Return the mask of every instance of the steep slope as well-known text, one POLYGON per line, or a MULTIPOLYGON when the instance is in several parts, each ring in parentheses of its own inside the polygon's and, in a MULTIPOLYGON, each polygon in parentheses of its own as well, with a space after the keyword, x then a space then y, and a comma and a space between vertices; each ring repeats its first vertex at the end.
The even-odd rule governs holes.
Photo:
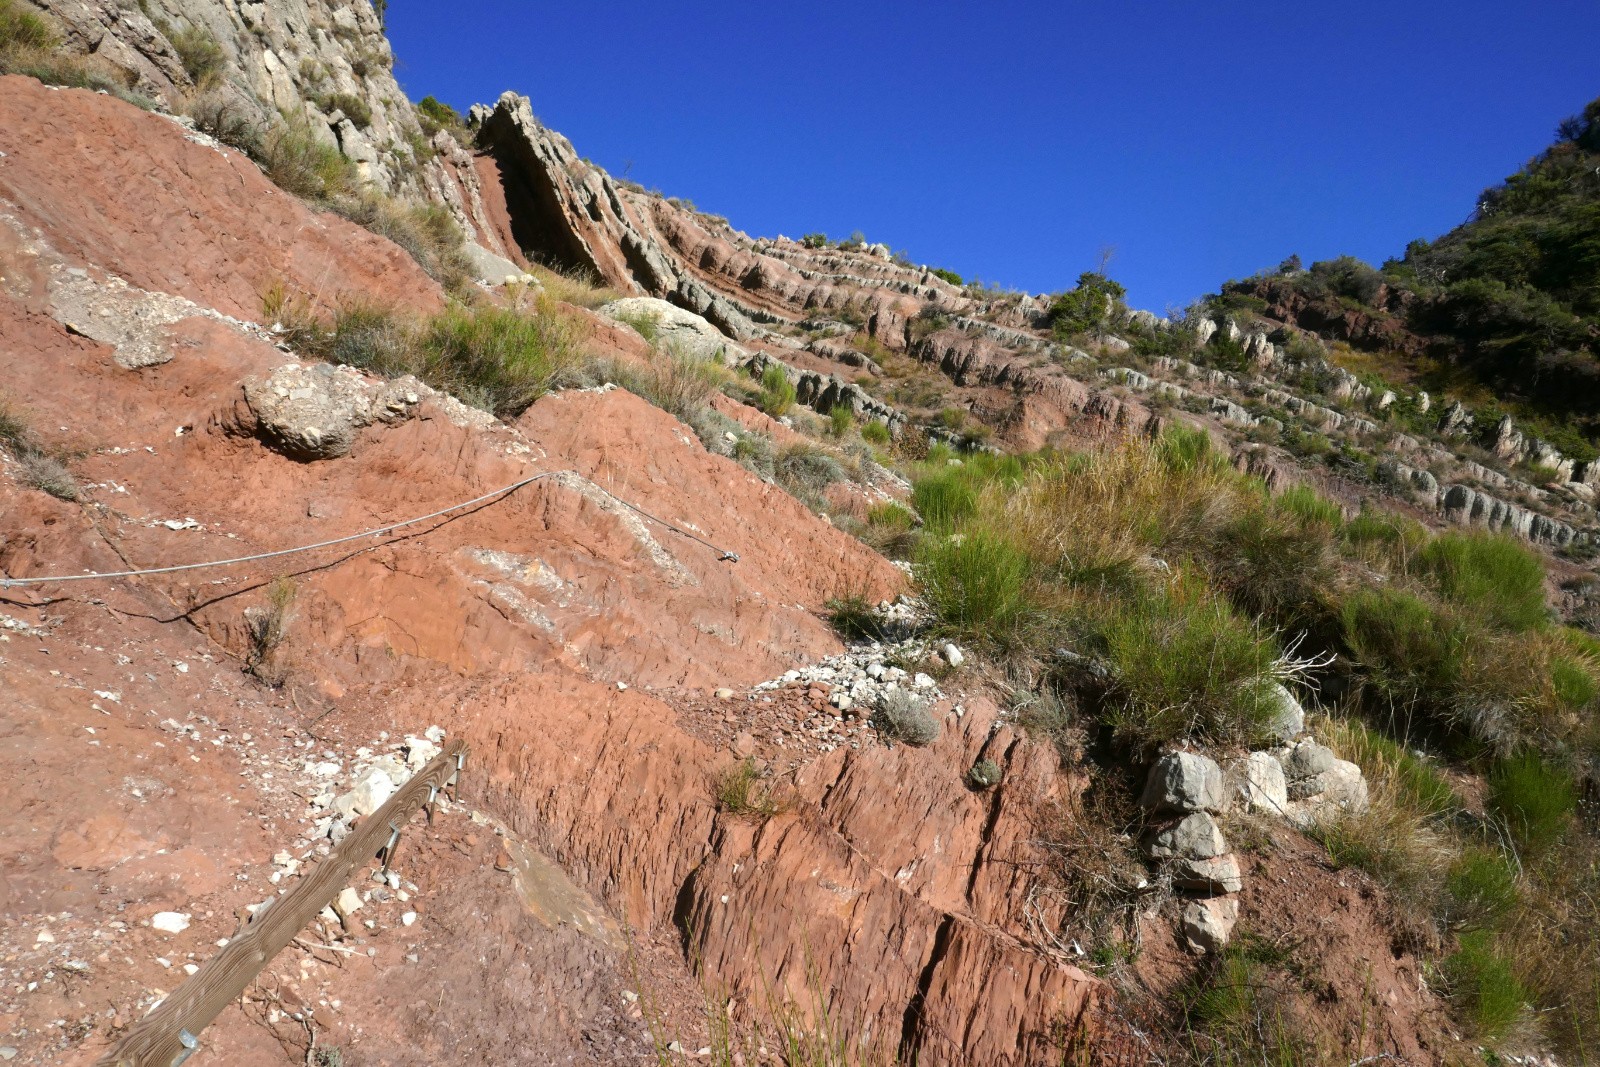
POLYGON ((491 495, 456 514, 349 545, 260 564, 83 584, 52 583, 6 589, 5 733, 24 775, 25 826, 8 819, 4 835, 4 952, 23 992, 5 1004, 7 1041, 31 1062, 59 1062, 102 1043, 175 981, 173 959, 202 959, 236 912, 297 873, 274 849, 314 859, 328 817, 315 795, 431 724, 466 739, 474 755, 459 800, 571 884, 555 896, 581 900, 635 940, 546 934, 513 900, 511 879, 491 875, 495 836, 456 821, 404 863, 413 916, 403 922, 392 892, 366 901, 374 920, 333 949, 298 948, 204 1039, 228 1063, 270 1063, 311 1054, 305 1038, 407 1063, 444 1048, 504 1062, 543 1062, 556 1051, 595 1064, 647 1057, 665 1031, 701 1040, 704 1001, 670 948, 685 935, 708 980, 754 1000, 770 991, 835 1000, 853 1035, 923 1050, 921 1062, 1033 1063, 1053 1042, 1090 1038, 1103 984, 1035 946, 1017 905, 1034 806, 1065 787, 1050 749, 1022 741, 982 699, 949 714, 946 738, 927 752, 814 741, 816 712, 800 693, 714 700, 842 650, 820 610, 841 588, 884 599, 904 585, 900 570, 741 467, 710 453, 674 418, 619 389, 551 394, 509 426, 407 378, 391 383, 299 360, 250 319, 255 270, 278 273, 313 292, 431 305, 439 291, 391 245, 280 194, 233 155, 112 98, 0 78, 0 277, 6 402, 74 466, 76 501, 32 489, 23 459, 7 451, 0 480, 0 566, 8 579, 161 566, 280 551, 491 495), (789 810, 757 827, 718 807, 712 787, 741 728, 797 770, 789 810), (169 248, 138 219, 158 187, 189 216, 169 248), (1015 784, 980 797, 960 777, 981 753, 1008 764, 1015 784), (263 662, 260 621, 279 605, 274 691, 238 671, 263 662), (420 1045, 368 1014, 396 996, 414 997, 420 1045), (561 1003, 551 1016, 488 1018, 482 1009, 542 991, 561 1003), (643 981, 674 1016, 641 1018, 614 1007, 643 981), (168 909, 190 915, 193 928, 170 936, 142 923, 168 909), (60 170, 103 160, 107 181, 62 183, 60 170), (371 963, 333 971, 326 963, 370 950, 371 963), (551 477, 492 495, 543 471, 551 477), (485 975, 480 957, 508 960, 485 975))

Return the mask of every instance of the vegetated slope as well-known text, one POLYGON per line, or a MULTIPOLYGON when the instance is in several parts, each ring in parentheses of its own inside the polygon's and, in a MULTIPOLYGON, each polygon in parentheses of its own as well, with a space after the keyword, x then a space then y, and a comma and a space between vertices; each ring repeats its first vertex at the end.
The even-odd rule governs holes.
MULTIPOLYGON (((191 906, 206 924, 176 947, 199 958, 249 891, 217 873, 269 874, 240 850, 172 825, 195 817, 164 801, 154 822, 121 752, 178 775, 161 736, 221 730, 219 787, 263 754, 275 770, 246 785, 254 852, 282 831, 309 857, 321 846, 317 781, 437 722, 475 749, 464 798, 507 845, 457 825, 411 871, 422 920, 373 895, 369 932, 316 929, 385 962, 347 975, 317 972, 317 945, 280 965, 256 1002, 261 1022, 302 1061, 318 1038, 399 1063, 445 1052, 515 1062, 552 1047, 596 1063, 673 1054, 663 1038, 800 1041, 789 1060, 896 1052, 923 1063, 1255 1058, 1445 1062, 1459 1055, 1438 994, 1479 1041, 1584 1052, 1593 846, 1573 808, 1593 776, 1594 647, 1546 618, 1539 558, 1497 537, 1431 535, 1385 507, 1571 547, 1587 543, 1583 505, 1484 466, 1448 436, 1392 423, 1391 407, 1308 338, 1205 315, 1174 323, 1121 307, 1110 280, 1091 274, 1059 299, 984 291, 858 239, 754 240, 687 205, 613 182, 510 95, 435 138, 437 195, 483 248, 589 275, 457 288, 455 305, 395 246, 279 194, 235 157, 112 100, 0 80, 17 102, 0 179, 8 219, 6 333, 46 359, 18 362, 4 430, 7 574, 56 573, 277 549, 478 497, 541 470, 555 475, 416 530, 250 579, 149 577, 94 598, 6 601, 29 650, 1 666, 32 709, 15 735, 32 755, 31 809, 54 843, 47 857, 11 833, 17 977, 44 989, 18 1006, 29 1053, 100 1039, 125 1016, 75 1010, 52 976, 91 938, 138 946, 94 977, 112 1000, 142 1006, 172 948, 112 914, 191 906), (842 647, 817 616, 869 633, 906 624, 872 609, 905 579, 862 541, 911 560, 938 638, 816 664, 842 647), (135 219, 140 182, 61 183, 51 158, 167 176, 194 216, 176 255, 135 219), (84 779, 119 801, 85 833, 66 777, 80 729, 116 733, 84 779), (183 722, 160 719, 159 674, 132 662, 206 675, 183 722), (573 910, 637 938, 542 936, 528 918, 573 910), (1198 761, 1201 749, 1223 762, 1197 799, 1140 789, 1198 761), (404 1025, 371 1026, 359 1012, 399 995, 421 1007, 404 1025), (1283 682, 1329 696, 1307 737, 1283 682), (994 445, 1112 446, 1074 455, 992 456, 994 445), (194 847, 175 873, 150 857, 158 833, 194 847), (1380 445, 1433 465, 1379 468, 1380 445), (489 1010, 533 998, 558 1006, 547 1015, 489 1010), (383 269, 338 260, 347 244, 383 269), (469 996, 438 995, 470 974, 469 996)), ((275 1062, 236 1015, 217 1047, 275 1062)))
POLYGON ((1560 126, 1556 142, 1506 180, 1481 194, 1471 219, 1433 242, 1418 240, 1378 271, 1349 257, 1226 285, 1220 303, 1287 321, 1360 348, 1395 352, 1394 366, 1428 388, 1460 390, 1468 401, 1488 401, 1541 420, 1539 432, 1569 454, 1591 457, 1600 407, 1600 106, 1599 99, 1560 126))

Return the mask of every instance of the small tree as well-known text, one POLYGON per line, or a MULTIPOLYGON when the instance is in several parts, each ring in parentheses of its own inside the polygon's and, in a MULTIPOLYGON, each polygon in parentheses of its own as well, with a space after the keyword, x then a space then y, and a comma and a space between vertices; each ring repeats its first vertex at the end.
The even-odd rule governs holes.
POLYGON ((1053 331, 1058 339, 1065 340, 1076 335, 1100 329, 1116 303, 1125 297, 1126 292, 1123 286, 1099 272, 1084 272, 1079 276, 1076 287, 1055 297, 1048 312, 1053 331))

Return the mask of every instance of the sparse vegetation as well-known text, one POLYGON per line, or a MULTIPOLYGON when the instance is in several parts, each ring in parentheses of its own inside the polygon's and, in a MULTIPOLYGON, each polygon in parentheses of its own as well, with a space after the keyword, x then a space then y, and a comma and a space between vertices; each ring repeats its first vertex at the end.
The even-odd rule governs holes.
POLYGON ((271 688, 281 687, 288 677, 288 667, 280 655, 281 646, 293 618, 292 608, 299 589, 291 578, 278 578, 268 585, 264 605, 245 610, 245 619, 248 641, 243 668, 271 688))
POLYGON ((62 37, 50 19, 15 0, 0 0, 0 73, 32 77, 48 85, 105 91, 146 110, 154 108, 153 102, 132 91, 129 79, 123 72, 99 57, 74 54, 64 48, 62 37))
POLYGON ((334 312, 331 325, 324 325, 309 302, 286 292, 281 285, 269 288, 263 298, 263 319, 284 327, 283 337, 301 354, 354 366, 389 377, 409 374, 468 403, 503 417, 514 417, 581 363, 585 326, 542 294, 520 306, 452 307, 429 319, 416 322, 374 305, 350 304, 334 312))
POLYGON ((11 453, 18 464, 20 479, 23 483, 64 501, 74 502, 80 499, 80 489, 67 464, 64 454, 42 446, 19 409, 0 395, 0 447, 11 453))
POLYGON ((464 236, 449 211, 440 205, 400 201, 368 190, 359 196, 334 200, 329 206, 337 213, 400 246, 432 277, 448 290, 459 291, 470 281, 470 267, 463 252, 464 236))
POLYGON ((923 747, 937 740, 941 732, 940 724, 928 710, 924 701, 904 689, 894 689, 884 695, 870 721, 879 734, 888 740, 901 742, 914 747, 923 747))
POLYGON ((783 812, 785 805, 777 794, 774 786, 754 759, 746 758, 721 773, 715 780, 713 791, 719 807, 723 812, 739 817, 764 820, 783 812))

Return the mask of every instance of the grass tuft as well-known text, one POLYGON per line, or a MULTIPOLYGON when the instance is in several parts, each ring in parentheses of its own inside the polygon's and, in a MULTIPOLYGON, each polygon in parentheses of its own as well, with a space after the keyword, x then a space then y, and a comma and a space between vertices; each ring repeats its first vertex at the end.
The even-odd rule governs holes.
POLYGON ((781 813, 786 806, 777 794, 773 785, 753 758, 746 758, 720 774, 714 781, 713 791, 720 810, 738 817, 764 820, 781 813))

